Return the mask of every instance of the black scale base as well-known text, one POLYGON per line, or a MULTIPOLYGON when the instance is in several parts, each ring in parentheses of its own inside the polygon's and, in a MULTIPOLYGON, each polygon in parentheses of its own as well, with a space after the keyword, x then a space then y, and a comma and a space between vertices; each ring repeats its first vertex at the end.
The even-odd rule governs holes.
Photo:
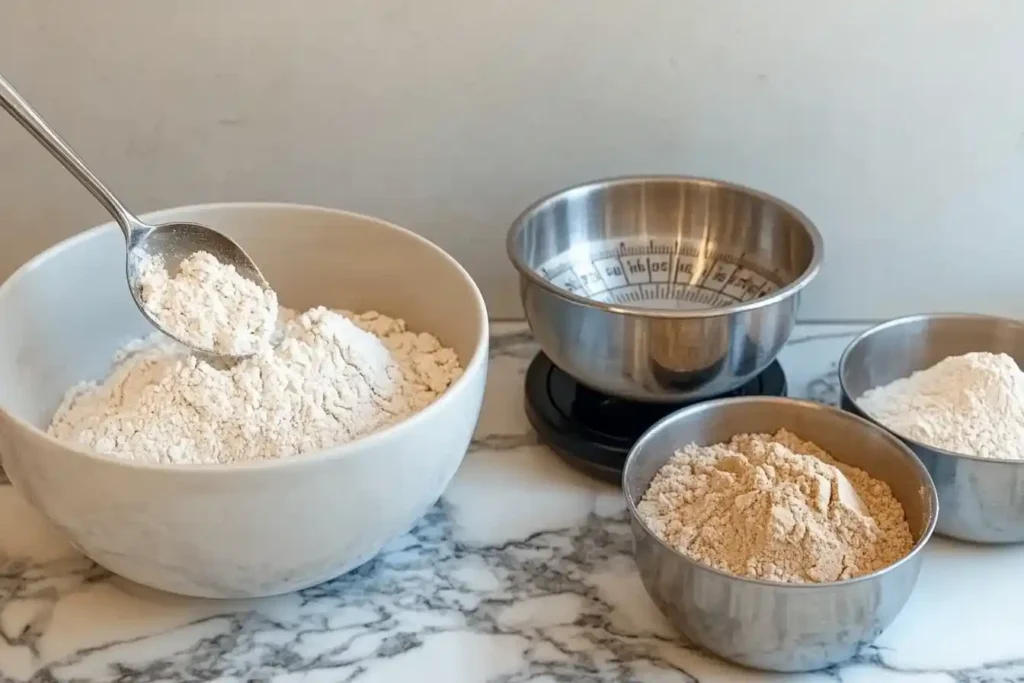
MULTIPOLYGON (((648 428, 667 414, 693 403, 646 403, 610 397, 583 386, 557 367, 542 353, 538 353, 527 370, 525 385, 525 405, 528 418, 541 440, 571 465, 599 479, 619 483, 626 458, 631 447, 648 428)), ((764 395, 771 396, 786 396, 787 382, 781 365, 776 361, 744 386, 715 398, 764 395)))

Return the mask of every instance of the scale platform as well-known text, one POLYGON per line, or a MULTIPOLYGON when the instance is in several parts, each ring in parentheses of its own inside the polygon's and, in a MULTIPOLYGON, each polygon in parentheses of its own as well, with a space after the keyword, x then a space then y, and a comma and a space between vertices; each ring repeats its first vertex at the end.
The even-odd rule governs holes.
MULTIPOLYGON (((541 351, 532 361, 526 373, 525 388, 525 405, 527 417, 543 443, 574 467, 594 477, 618 484, 626 458, 632 446, 647 429, 663 417, 679 409, 699 402, 663 404, 632 401, 608 396, 584 386, 553 364, 541 351)), ((748 396, 786 396, 788 383, 781 365, 776 360, 760 374, 740 388, 713 398, 748 396)))

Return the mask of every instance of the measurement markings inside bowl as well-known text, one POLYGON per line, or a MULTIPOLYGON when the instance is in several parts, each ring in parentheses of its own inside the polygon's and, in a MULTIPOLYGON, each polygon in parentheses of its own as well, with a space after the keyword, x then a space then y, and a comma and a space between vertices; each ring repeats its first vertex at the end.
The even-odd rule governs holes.
POLYGON ((551 258, 536 270, 541 276, 564 291, 599 302, 632 305, 639 307, 691 309, 725 307, 761 298, 779 289, 782 284, 758 266, 734 255, 705 250, 678 242, 667 243, 651 240, 640 243, 629 243, 619 240, 602 240, 584 244, 551 258))

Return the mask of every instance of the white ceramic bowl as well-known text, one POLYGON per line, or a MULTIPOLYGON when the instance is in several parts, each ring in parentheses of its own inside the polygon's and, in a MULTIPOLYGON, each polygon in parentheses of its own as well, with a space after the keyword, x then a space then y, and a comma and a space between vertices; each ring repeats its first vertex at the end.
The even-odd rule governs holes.
POLYGON ((338 576, 368 561, 388 542, 408 529, 437 501, 464 457, 481 408, 487 368, 488 324, 483 297, 466 271, 441 249, 413 233, 379 220, 330 209, 292 205, 247 203, 184 207, 149 214, 148 223, 179 220, 205 223, 235 238, 251 254, 286 306, 302 309, 317 305, 360 311, 372 309, 407 321, 412 330, 430 332, 456 351, 466 372, 434 404, 405 421, 348 445, 279 460, 219 466, 133 465, 53 439, 43 432, 66 389, 77 382, 105 376, 113 353, 123 342, 152 332, 134 305, 125 282, 123 236, 111 223, 70 238, 33 258, 0 287, 0 454, 12 483, 83 553, 111 571, 143 585, 185 595, 226 598, 266 596, 301 589, 338 576))

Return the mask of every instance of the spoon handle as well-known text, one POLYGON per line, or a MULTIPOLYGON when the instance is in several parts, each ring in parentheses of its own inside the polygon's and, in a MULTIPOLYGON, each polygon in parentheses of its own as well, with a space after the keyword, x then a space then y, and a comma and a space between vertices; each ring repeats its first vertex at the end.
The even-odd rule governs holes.
POLYGON ((100 202, 117 222, 130 243, 133 229, 144 227, 100 181, 70 147, 0 73, 0 106, 29 132, 100 202))

